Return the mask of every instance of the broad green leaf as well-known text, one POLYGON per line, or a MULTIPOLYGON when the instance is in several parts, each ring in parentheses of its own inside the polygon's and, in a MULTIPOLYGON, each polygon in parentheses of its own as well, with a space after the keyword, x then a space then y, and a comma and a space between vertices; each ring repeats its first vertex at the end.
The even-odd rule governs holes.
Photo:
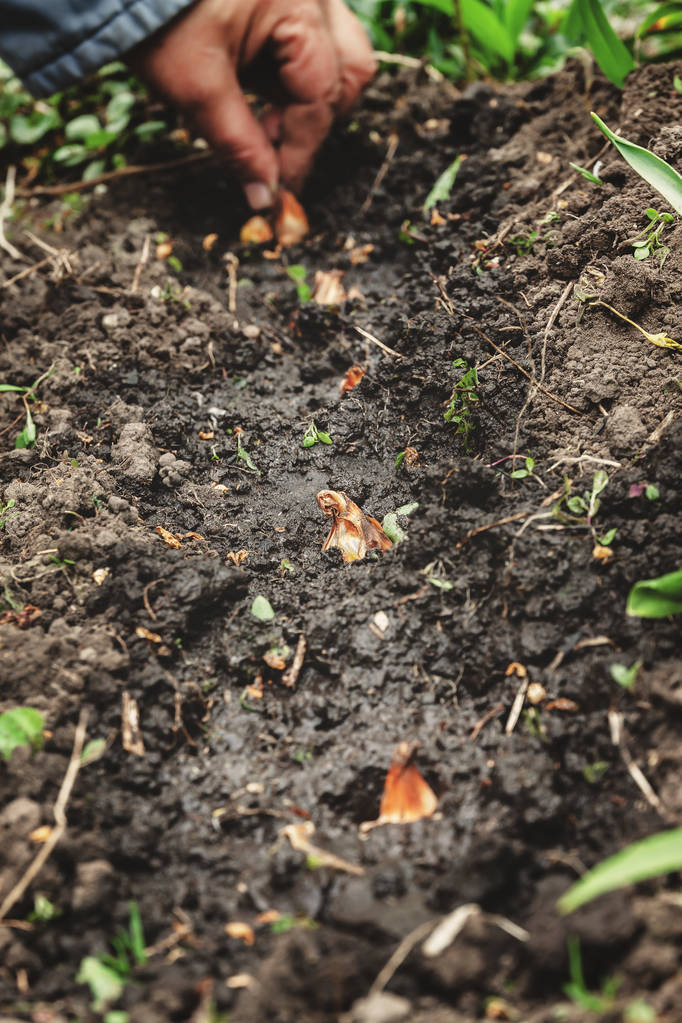
POLYGON ((623 88, 626 76, 635 67, 634 62, 627 48, 615 33, 608 21, 599 0, 576 0, 567 17, 565 27, 575 37, 576 28, 579 27, 602 71, 619 88, 623 88))
POLYGON ((637 660, 634 664, 629 667, 625 665, 617 663, 610 666, 609 671, 613 680, 624 688, 628 690, 632 689, 638 673, 643 663, 641 660, 637 660))
POLYGON ((480 44, 502 58, 508 64, 513 63, 514 53, 514 42, 506 28, 491 9, 479 0, 460 0, 460 7, 462 22, 480 44))
POLYGON ((87 984, 90 988, 93 999, 92 1007, 97 1012, 103 1011, 107 1005, 116 1000, 123 991, 124 984, 119 974, 109 967, 102 963, 100 959, 94 956, 87 956, 81 962, 79 971, 76 978, 76 983, 87 984))
POLYGON ((609 482, 608 474, 603 470, 597 470, 594 474, 593 479, 592 496, 595 497, 603 491, 609 482))
POLYGON ((606 138, 611 141, 628 164, 654 189, 666 199, 678 214, 682 214, 682 177, 673 167, 650 151, 623 138, 612 132, 596 113, 592 112, 591 116, 606 138))
POLYGON ((127 90, 117 92, 107 104, 105 116, 107 124, 112 130, 119 132, 128 125, 129 118, 129 112, 135 102, 135 97, 133 93, 127 90))
POLYGON ((561 913, 569 913, 595 898, 612 890, 644 880, 682 869, 682 827, 656 834, 633 844, 599 864, 582 877, 557 903, 561 913))
POLYGON ((66 123, 64 130, 66 138, 70 140, 85 140, 91 135, 101 130, 101 125, 97 116, 90 114, 83 114, 66 123))
POLYGON ((429 210, 440 202, 446 201, 449 197, 462 161, 461 155, 458 155, 446 169, 440 175, 429 192, 423 206, 423 212, 425 216, 429 210))
POLYGON ((649 618, 659 618, 682 613, 682 568, 678 570, 654 579, 640 581, 634 584, 628 596, 626 608, 626 613, 630 616, 649 618))
POLYGON ((103 755, 106 750, 106 740, 102 738, 90 740, 81 751, 80 759, 82 766, 89 764, 99 759, 103 755))
POLYGON ((44 723, 43 715, 32 707, 18 707, 0 714, 0 755, 7 761, 15 748, 26 745, 36 749, 40 748, 42 744, 42 731, 44 723))
POLYGON ((85 168, 82 175, 82 181, 90 181, 104 173, 106 166, 106 161, 102 159, 97 159, 90 162, 85 168))
POLYGON ((515 44, 528 20, 534 1, 535 0, 508 0, 503 5, 502 10, 502 14, 506 28, 515 44))
POLYGON ((11 117, 9 124, 9 134, 13 141, 23 145, 32 145, 39 141, 47 132, 60 125, 60 117, 56 110, 51 109, 45 112, 32 111, 29 115, 17 114, 11 117))
POLYGON ((86 146, 79 143, 68 143, 58 148, 53 154, 53 160, 68 167, 75 166, 85 161, 90 154, 86 146))
POLYGON ((261 595, 257 595, 253 601, 251 608, 251 614, 259 620, 263 622, 270 621, 275 617, 275 613, 268 599, 261 595))
POLYGON ((151 138, 165 131, 167 127, 166 121, 157 120, 144 122, 135 127, 134 132, 142 141, 146 141, 151 138))

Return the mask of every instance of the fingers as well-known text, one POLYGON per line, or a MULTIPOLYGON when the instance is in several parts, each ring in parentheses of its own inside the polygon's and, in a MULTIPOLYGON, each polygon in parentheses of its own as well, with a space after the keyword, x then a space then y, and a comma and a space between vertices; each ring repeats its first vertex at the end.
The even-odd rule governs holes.
POLYGON ((283 183, 296 192, 300 192, 311 168, 315 155, 329 132, 333 119, 332 107, 326 103, 314 103, 290 104, 283 110, 280 134, 279 158, 280 176, 283 183))
POLYGON ((368 37, 360 21, 351 12, 342 0, 329 0, 328 11, 330 30, 336 46, 340 80, 339 98, 336 111, 341 114, 347 114, 357 100, 363 88, 373 77, 377 69, 377 63, 368 37))

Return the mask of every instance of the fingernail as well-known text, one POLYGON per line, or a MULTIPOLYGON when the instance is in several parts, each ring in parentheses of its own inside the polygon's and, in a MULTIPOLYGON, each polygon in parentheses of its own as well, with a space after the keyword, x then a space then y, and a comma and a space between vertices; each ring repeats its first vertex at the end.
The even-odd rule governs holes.
POLYGON ((272 192, 266 184, 262 182, 251 182, 244 185, 244 191, 248 202, 251 208, 255 210, 261 210, 272 206, 273 200, 272 192))

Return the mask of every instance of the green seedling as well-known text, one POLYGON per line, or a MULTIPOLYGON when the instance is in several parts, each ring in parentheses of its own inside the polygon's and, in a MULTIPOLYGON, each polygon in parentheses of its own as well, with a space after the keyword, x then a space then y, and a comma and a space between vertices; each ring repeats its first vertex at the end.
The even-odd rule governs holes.
POLYGON ((532 457, 529 456, 525 458, 523 467, 513 471, 509 474, 511 479, 524 479, 533 478, 541 482, 542 482, 534 472, 535 461, 532 457))
POLYGON ((435 561, 430 563, 422 570, 422 574, 425 576, 428 583, 435 588, 444 591, 448 591, 452 589, 454 584, 447 579, 445 569, 441 561, 435 561))
POLYGON ((236 438, 237 440, 237 447, 236 456, 238 460, 244 462, 248 468, 260 476, 261 474, 254 463, 248 451, 242 446, 241 439, 241 433, 238 433, 236 438))
POLYGON ((657 1011, 647 1002, 641 999, 635 999, 626 1006, 623 1016, 623 1023, 656 1023, 659 1017, 657 1011))
POLYGON ((272 934, 284 934, 296 928, 312 930, 317 929, 318 924, 308 916, 294 916, 290 914, 283 914, 271 923, 270 927, 272 934))
POLYGON ((674 215, 667 213, 659 213, 652 208, 647 208, 646 214, 650 222, 645 229, 627 243, 634 247, 634 258, 639 261, 646 259, 655 254, 661 270, 670 250, 661 240, 664 229, 674 221, 674 215))
POLYGON ((292 563, 288 558, 285 558, 280 562, 279 569, 283 578, 287 572, 295 573, 295 569, 292 563))
POLYGON ((429 192, 423 206, 423 213, 425 217, 431 209, 439 203, 449 199, 458 172, 463 158, 459 154, 453 161, 440 175, 429 192))
POLYGON ((287 273, 291 280, 295 283, 299 302, 305 303, 311 300, 312 296, 312 291, 310 287, 306 282, 307 271, 305 267, 301 265, 292 265, 287 268, 287 273))
POLYGON ((10 499, 6 504, 0 503, 0 528, 4 527, 9 513, 13 513, 10 511, 15 507, 16 503, 15 499, 10 499))
POLYGON ((275 613, 268 599, 262 595, 257 595, 254 599, 251 606, 251 614, 262 622, 270 621, 275 618, 275 613))
POLYGON ((601 186, 603 182, 599 176, 588 169, 574 163, 570 161, 569 166, 587 180, 597 186, 601 186))
POLYGON ((608 769, 609 766, 607 762, 603 761, 598 761, 592 764, 586 764, 583 768, 582 772, 585 779, 589 784, 595 784, 602 778, 608 769))
POLYGON ((553 512, 554 516, 564 523, 583 527, 588 529, 596 541, 603 546, 610 546, 617 533, 617 528, 611 528, 601 535, 597 534, 594 524, 594 520, 598 513, 601 506, 601 500, 600 496, 609 482, 608 474, 603 470, 598 470, 594 473, 591 491, 582 495, 574 494, 572 481, 566 476, 564 480, 564 493, 554 507, 553 512))
POLYGON ((0 714, 0 757, 8 761, 15 749, 24 746, 37 750, 42 748, 44 720, 43 715, 32 707, 17 707, 0 714))
POLYGON ((36 427, 31 413, 28 402, 35 401, 34 393, 40 384, 48 378, 54 371, 54 364, 47 371, 37 378, 31 386, 27 387, 9 384, 0 384, 0 393, 15 393, 20 395, 24 404, 25 416, 24 427, 15 440, 15 449, 33 448, 37 435, 36 427))
POLYGON ((457 424, 456 435, 462 435, 466 449, 468 449, 470 437, 475 427, 473 412, 480 399, 476 389, 479 383, 476 367, 469 367, 465 359, 459 358, 453 361, 452 366, 456 369, 465 369, 464 375, 455 383, 444 417, 445 421, 457 424))
POLYGON ((655 834, 628 846, 618 853, 603 861, 585 874, 562 896, 557 905, 561 913, 568 914, 601 895, 619 888, 682 869, 682 827, 655 834))
POLYGON ((626 607, 626 614, 630 616, 649 618, 661 618, 682 613, 682 568, 676 571, 653 579, 640 581, 634 584, 628 596, 626 607))
POLYGON ((303 437, 302 446, 305 448, 309 448, 319 443, 330 445, 333 443, 329 434, 318 429, 313 421, 308 426, 303 437))
POLYGON ((80 756, 80 760, 81 766, 86 766, 94 762, 102 757, 106 750, 106 740, 102 738, 94 739, 88 742, 83 749, 80 756))
POLYGON ((34 909, 27 915, 27 921, 31 923, 45 923, 62 915, 62 910, 56 906, 45 896, 41 894, 37 894, 34 898, 34 909))
POLYGON ((113 953, 106 953, 99 956, 87 956, 81 962, 79 972, 76 978, 77 983, 89 984, 93 999, 93 1009, 98 1012, 104 1011, 109 1004, 117 999, 122 992, 126 982, 130 980, 135 967, 145 965, 147 961, 143 929, 138 904, 132 900, 129 904, 129 923, 127 931, 121 928, 111 941, 113 953))
POLYGON ((593 111, 591 116, 606 138, 613 143, 620 154, 637 174, 664 197, 678 214, 682 215, 682 176, 668 163, 650 151, 627 140, 611 131, 593 111))
POLYGON ((635 681, 643 662, 638 659, 634 664, 629 667, 620 663, 612 664, 609 668, 610 675, 614 681, 625 689, 630 690, 633 688, 635 681))
POLYGON ((564 993, 578 1006, 590 1012, 602 1014, 608 1011, 613 1005, 614 1000, 621 982, 620 978, 612 978, 605 980, 599 993, 590 992, 586 986, 583 975, 579 937, 572 936, 567 939, 569 958, 570 982, 563 986, 564 993))
POLYGON ((629 318, 609 304, 597 298, 585 291, 580 284, 574 289, 574 293, 580 302, 587 301, 590 307, 600 306, 605 308, 616 316, 636 329, 651 343, 658 347, 676 350, 682 350, 682 344, 666 335, 665 332, 652 333, 646 330, 637 323, 629 318), (590 302, 589 299, 595 299, 590 302))
POLYGON ((404 529, 400 525, 398 520, 399 516, 410 516, 419 506, 418 502, 411 502, 385 515, 382 521, 382 527, 387 536, 396 544, 407 540, 408 535, 404 529))
POLYGON ((509 237, 508 243, 514 247, 518 256, 525 256, 530 254, 536 241, 538 240, 538 231, 534 229, 526 233, 509 237))

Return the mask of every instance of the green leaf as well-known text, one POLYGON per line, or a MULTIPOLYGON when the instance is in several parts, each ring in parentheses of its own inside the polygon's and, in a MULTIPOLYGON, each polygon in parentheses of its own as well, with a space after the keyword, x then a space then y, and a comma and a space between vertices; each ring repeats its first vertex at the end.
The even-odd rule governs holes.
POLYGON ((7 134, 7 130, 4 124, 0 123, 0 150, 4 147, 7 141, 8 136, 7 134))
POLYGON ((678 24, 682 21, 682 14, 679 3, 665 3, 660 5, 650 12, 639 26, 635 34, 639 39, 643 36, 660 20, 665 19, 665 23, 662 27, 664 31, 678 24))
POLYGON ((32 111, 29 115, 17 114, 11 117, 9 124, 9 134, 13 141, 22 145, 33 145, 38 141, 48 132, 60 124, 60 118, 57 110, 51 109, 46 112, 32 111))
POLYGON ((105 170, 106 164, 105 160, 98 159, 90 162, 84 169, 81 180, 86 181, 90 181, 100 176, 105 170))
POLYGON ((682 613, 682 568, 676 571, 657 578, 636 582, 628 595, 626 607, 626 615, 647 618, 659 618, 675 614, 682 613))
POLYGON ((414 0, 419 5, 437 10, 450 17, 454 17, 455 9, 453 0, 414 0))
POLYGON ((167 126, 166 121, 156 120, 154 121, 148 121, 140 124, 135 127, 134 132, 142 141, 146 141, 160 134, 166 130, 167 126))
POLYGON ((577 0, 564 25, 569 25, 572 32, 579 26, 597 62, 608 79, 619 88, 623 88, 626 76, 635 67, 634 62, 627 48, 614 32, 606 16, 599 0, 577 0))
POLYGON ((75 166, 85 161, 90 155, 89 151, 85 145, 78 143, 70 143, 60 147, 51 155, 54 161, 68 167, 75 166))
POLYGON ((106 749, 106 740, 102 738, 90 740, 81 751, 80 760, 83 767, 101 758, 106 749))
POLYGON ((116 93, 112 98, 107 105, 105 115, 107 126, 118 134, 127 127, 129 120, 129 113, 135 102, 135 97, 133 93, 127 90, 123 90, 116 93))
POLYGON ((588 507, 585 501, 579 496, 575 495, 568 498, 566 502, 567 506, 571 512, 576 515, 581 515, 587 513, 588 507))
POLYGON ((460 0, 460 11, 463 24, 480 43, 495 54, 502 58, 508 65, 512 64, 514 56, 514 41, 504 25, 498 18, 490 7, 478 0, 460 0))
POLYGON ((673 85, 675 89, 678 93, 682 93, 682 78, 676 74, 673 79, 673 85))
POLYGON ((633 844, 593 868, 568 890, 557 903, 561 913, 569 913, 602 894, 627 885, 682 869, 682 827, 656 834, 633 844))
POLYGON ((395 462, 395 469, 399 468, 406 456, 406 450, 402 450, 396 457, 395 462))
POLYGON ((580 174, 587 180, 599 186, 603 184, 602 179, 587 169, 569 161, 569 166, 574 170, 580 174))
POLYGON ((445 579, 435 576, 427 576, 427 582, 436 588, 446 591, 453 589, 453 583, 445 579))
POLYGON ((311 436, 305 436, 301 445, 305 448, 309 448, 313 446, 317 443, 317 437, 311 436))
POLYGON ((23 430, 18 435, 15 442, 15 449, 25 449, 30 448, 35 444, 36 436, 36 427, 28 407, 26 410, 26 424, 23 430))
POLYGON ((408 536, 406 532, 401 527, 398 522, 396 512, 390 512, 384 516, 382 523, 382 527, 387 536, 396 544, 407 540, 408 536))
POLYGON ((618 532, 617 527, 612 527, 601 537, 597 537, 598 542, 603 546, 609 546, 612 542, 618 532))
POLYGON ((24 386, 11 385, 7 384, 0 384, 0 393, 10 392, 14 392, 23 393, 30 389, 24 386))
POLYGON ((622 664, 614 664, 610 666, 609 671, 613 680, 624 688, 628 690, 632 689, 638 673, 643 663, 641 660, 637 660, 634 664, 629 667, 622 664))
POLYGON ((534 1, 535 0, 506 0, 502 7, 502 15, 506 27, 515 44, 528 20, 534 1))
POLYGON ((328 433, 317 430, 317 439, 324 444, 328 445, 332 445, 333 441, 328 433))
POLYGON ((102 1012, 106 1006, 117 999, 123 991, 124 985, 120 975, 109 967, 103 964, 99 958, 92 956, 87 956, 81 962, 76 982, 82 984, 88 984, 93 998, 92 1008, 97 1012, 102 1012))
POLYGON ((657 487, 652 484, 648 484, 645 489, 645 495, 648 500, 652 501, 656 500, 660 498, 660 493, 657 487))
POLYGON ((446 201, 449 197, 462 161, 461 155, 458 155, 453 161, 440 175, 429 192, 423 206, 423 213, 425 217, 429 210, 440 202, 446 201))
POLYGON ((44 724, 44 719, 42 714, 33 708, 27 707, 18 707, 0 714, 0 756, 7 761, 15 748, 26 745, 36 749, 42 748, 42 731, 44 724))
POLYGON ((70 121, 65 125, 64 132, 67 139, 72 140, 84 140, 101 130, 101 125, 98 117, 92 114, 83 114, 70 121))
POLYGON ((287 273, 291 280, 298 283, 306 280, 307 270, 305 266, 299 265, 292 265, 287 268, 287 273))
POLYGON ((648 150, 633 143, 613 133, 601 119, 592 111, 591 116, 606 138, 612 142, 625 160, 646 182, 666 199, 678 214, 682 214, 682 176, 666 162, 648 150))
POLYGON ((419 502, 414 501, 399 507, 396 511, 396 515, 401 515, 408 516, 412 514, 417 510, 419 506, 419 502))
POLYGON ((261 595, 257 595, 254 599, 251 608, 251 614, 261 621, 264 622, 274 619, 275 613, 268 599, 261 595))

